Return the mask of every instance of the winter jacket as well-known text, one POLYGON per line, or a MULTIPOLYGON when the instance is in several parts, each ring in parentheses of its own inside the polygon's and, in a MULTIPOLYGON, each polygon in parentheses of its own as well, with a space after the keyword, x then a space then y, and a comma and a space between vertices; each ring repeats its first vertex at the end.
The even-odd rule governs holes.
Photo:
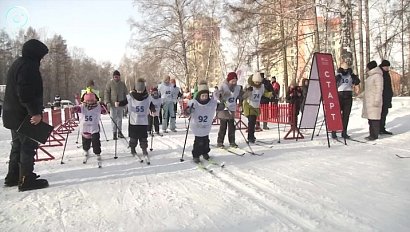
POLYGON ((218 99, 219 99, 219 102, 217 106, 217 118, 222 119, 228 120, 229 119, 234 119, 234 118, 236 111, 236 105, 238 98, 241 102, 243 93, 242 86, 238 85, 237 85, 232 89, 230 89, 228 82, 225 80, 221 86, 220 86, 218 91, 215 91, 214 95, 218 95, 213 98, 218 99))
POLYGON ((120 80, 121 81, 116 81, 112 79, 107 83, 105 91, 104 100, 106 104, 111 104, 113 107, 115 102, 120 102, 126 99, 126 95, 128 94, 128 91, 126 86, 124 82, 120 80))
POLYGON ((386 71, 382 70, 383 74, 383 92, 382 97, 383 95, 383 107, 388 108, 392 108, 392 103, 393 91, 392 87, 390 74, 389 71, 386 71))
MULTIPOLYGON (((272 97, 274 91, 273 87, 270 82, 270 81, 264 78, 263 77, 262 84, 264 85, 265 91, 270 92, 272 93, 272 97)), ((272 100, 273 102, 273 98, 271 97, 266 97, 265 95, 263 96, 262 96, 261 100, 261 104, 267 104, 271 102, 272 100)))
POLYGON ((360 80, 357 75, 353 73, 353 69, 349 68, 345 71, 344 69, 340 68, 339 67, 337 75, 336 73, 336 82, 338 90, 339 99, 351 99, 353 95, 353 90, 354 90, 353 86, 358 85, 360 84, 360 80), (351 77, 351 83, 350 80, 349 80, 351 77))
POLYGON ((383 74, 380 68, 376 67, 368 71, 368 76, 365 82, 365 89, 363 102, 362 117, 372 120, 380 120, 381 116, 382 107, 383 99, 382 95, 383 91, 383 74))
POLYGON ((286 97, 287 104, 288 103, 293 104, 295 108, 295 112, 297 116, 298 115, 302 105, 303 101, 303 92, 301 87, 299 86, 292 87, 294 88, 289 87, 288 90, 286 97))
POLYGON ((48 52, 47 46, 39 41, 34 39, 28 41, 23 45, 22 52, 22 56, 15 60, 8 71, 3 110, 3 123, 5 128, 16 130, 27 115, 32 116, 42 114, 43 108, 43 84, 40 70, 40 61, 48 52))
POLYGON ((344 71, 344 69, 340 68, 337 70, 336 79, 337 86, 340 86, 341 84, 342 76, 345 75, 350 75, 352 79, 352 84, 354 85, 358 85, 360 84, 360 80, 356 74, 354 74, 352 69, 350 68, 347 69, 347 71, 344 71))
POLYGON ((256 88, 256 89, 263 88, 263 95, 261 96, 264 96, 270 99, 272 96, 273 92, 269 92, 269 91, 265 89, 264 85, 257 86, 252 80, 252 74, 248 79, 248 88, 247 86, 246 91, 243 95, 243 112, 246 117, 250 116, 251 115, 259 116, 260 110, 259 112, 259 107, 255 107, 250 104, 250 97, 252 97, 253 89, 256 88))
POLYGON ((276 95, 279 95, 280 90, 280 86, 278 82, 274 81, 274 83, 272 80, 272 84, 271 84, 274 91, 275 96, 276 95))

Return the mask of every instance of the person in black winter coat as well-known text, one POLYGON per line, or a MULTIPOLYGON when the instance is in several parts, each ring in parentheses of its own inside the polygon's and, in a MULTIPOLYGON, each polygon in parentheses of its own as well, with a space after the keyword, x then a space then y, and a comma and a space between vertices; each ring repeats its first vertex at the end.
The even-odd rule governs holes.
POLYGON ((40 69, 40 61, 48 52, 47 46, 38 40, 32 39, 24 43, 22 50, 22 56, 15 60, 8 71, 3 110, 3 123, 4 127, 11 130, 12 140, 12 146, 10 154, 8 173, 5 179, 5 185, 10 187, 18 185, 19 191, 23 191, 48 187, 48 182, 44 179, 38 179, 38 177, 34 172, 34 157, 38 147, 38 143, 21 134, 17 134, 17 129, 26 117, 30 117, 30 122, 35 125, 41 122, 42 118, 43 104, 43 84, 40 69))
MULTIPOLYGON (((339 103, 341 112, 343 128, 342 137, 347 139, 351 137, 347 134, 347 130, 353 99, 353 95, 354 87, 360 84, 360 80, 356 74, 354 74, 352 69, 344 62, 338 70, 336 77, 336 82, 338 90, 339 103)), ((336 132, 332 132, 332 138, 337 138, 336 132)))
POLYGON ((392 107, 392 103, 393 91, 391 81, 390 72, 389 74, 390 62, 387 60, 383 60, 379 66, 382 69, 383 73, 383 102, 381 115, 380 124, 380 134, 385 134, 392 135, 392 132, 386 130, 385 126, 386 122, 386 118, 388 113, 388 109, 392 107))
MULTIPOLYGON (((265 91, 273 93, 274 91, 270 81, 266 79, 264 73, 260 73, 262 78, 262 84, 264 85, 265 91)), ((271 98, 269 98, 263 95, 260 102, 262 104, 270 104, 268 103, 273 102, 273 97, 271 98)), ((267 122, 263 122, 263 130, 269 130, 269 127, 267 126, 267 122)), ((260 127, 260 123, 258 120, 257 125, 257 127, 260 127)))
POLYGON ((294 105, 294 124, 297 125, 298 118, 297 120, 297 118, 299 114, 299 110, 300 111, 303 99, 302 92, 302 88, 299 86, 295 86, 295 84, 291 84, 288 88, 288 90, 286 96, 286 102, 294 105))
POLYGON ((307 97, 308 88, 309 84, 309 79, 305 78, 302 81, 302 98, 303 98, 301 102, 302 102, 301 105, 301 111, 303 112, 305 101, 307 97))

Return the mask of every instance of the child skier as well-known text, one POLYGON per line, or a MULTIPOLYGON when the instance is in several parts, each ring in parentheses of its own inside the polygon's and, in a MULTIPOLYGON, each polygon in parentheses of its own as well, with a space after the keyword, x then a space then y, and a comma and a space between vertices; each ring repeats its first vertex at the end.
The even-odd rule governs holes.
POLYGON ((89 92, 83 95, 83 101, 81 105, 74 107, 74 112, 81 114, 79 118, 80 122, 80 126, 82 133, 82 144, 85 158, 83 162, 85 165, 89 157, 89 150, 92 144, 94 154, 97 156, 98 166, 101 167, 102 163, 101 155, 100 130, 99 124, 101 116, 101 114, 106 114, 105 110, 97 101, 97 97, 95 93, 89 92))
POLYGON ((212 124, 213 119, 216 112, 217 101, 209 97, 209 89, 206 81, 204 81, 199 83, 196 98, 189 101, 188 104, 187 112, 190 116, 191 130, 194 133, 195 137, 192 153, 194 162, 199 164, 200 160, 201 154, 205 160, 209 160, 209 154, 210 150, 209 143, 209 134, 211 130, 212 124))
MULTIPOLYGON (((146 89, 145 80, 139 77, 136 82, 133 90, 126 96, 126 100, 120 102, 120 107, 128 104, 129 120, 129 125, 128 130, 130 138, 129 145, 131 149, 131 153, 133 156, 137 155, 136 147, 140 141, 140 146, 142 150, 143 156, 146 158, 148 166, 150 163, 147 150, 148 144, 148 139, 147 141, 148 133, 147 134, 148 126, 148 118, 149 112, 155 113, 155 107, 152 103, 148 93, 146 89)), ((142 159, 138 154, 138 157, 142 160, 142 159)))
POLYGON ((150 111, 150 115, 148 117, 148 130, 151 132, 149 132, 152 136, 153 131, 154 131, 152 127, 154 126, 155 131, 157 135, 161 135, 159 132, 159 114, 162 102, 162 101, 159 95, 158 89, 154 87, 154 88, 151 89, 151 95, 150 97, 153 104, 155 108, 155 110, 154 112, 150 111))
POLYGON ((243 96, 243 108, 244 114, 248 119, 248 143, 255 143, 256 139, 254 135, 255 131, 256 120, 259 115, 260 102, 262 95, 268 98, 272 98, 272 92, 267 92, 262 84, 262 79, 261 74, 257 72, 248 78, 248 86, 243 96))

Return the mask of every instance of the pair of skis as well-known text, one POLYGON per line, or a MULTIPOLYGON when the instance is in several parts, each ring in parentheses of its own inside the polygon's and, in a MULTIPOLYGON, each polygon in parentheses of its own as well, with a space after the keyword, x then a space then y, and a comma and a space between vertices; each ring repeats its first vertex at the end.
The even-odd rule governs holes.
MULTIPOLYGON (((364 141, 352 138, 346 138, 346 140, 348 140, 359 143, 368 144, 368 141, 364 141)), ((344 144, 344 141, 343 141, 338 138, 333 138, 333 140, 341 143, 344 144)))
MULTIPOLYGON (((265 153, 257 153, 248 151, 238 147, 216 147, 222 150, 238 156, 243 156, 247 153, 251 154, 252 155, 262 156, 265 153)), ((212 145, 215 147, 217 146, 212 145)))
POLYGON ((250 143, 253 145, 259 146, 267 148, 273 148, 274 146, 273 147, 273 143, 274 142, 270 141, 256 140, 255 143, 250 143))
POLYGON ((150 165, 150 159, 148 154, 144 155, 143 154, 143 158, 140 154, 136 153, 135 154, 131 154, 135 157, 135 156, 138 157, 140 163, 144 163, 144 160, 146 164, 149 165, 150 165))
POLYGON ((209 173, 213 174, 214 169, 212 168, 215 167, 220 167, 221 169, 225 167, 225 163, 224 162, 220 163, 216 161, 212 158, 207 159, 209 160, 201 160, 198 164, 197 162, 198 168, 199 169, 205 171, 209 173))
MULTIPOLYGON (((98 168, 102 168, 102 160, 101 156, 97 156, 97 162, 98 168)), ((90 157, 88 154, 87 157, 86 155, 83 161, 83 164, 87 164, 88 160, 90 157)))

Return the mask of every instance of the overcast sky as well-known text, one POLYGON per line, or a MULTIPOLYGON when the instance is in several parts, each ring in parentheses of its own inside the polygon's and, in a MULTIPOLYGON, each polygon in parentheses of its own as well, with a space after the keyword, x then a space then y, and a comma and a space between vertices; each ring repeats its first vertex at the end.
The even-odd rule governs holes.
POLYGON ((5 30, 13 37, 20 28, 26 29, 27 27, 31 26, 37 30, 42 29, 47 32, 47 37, 51 37, 55 34, 61 34, 70 47, 76 46, 84 49, 87 55, 97 60, 97 62, 110 61, 114 64, 118 65, 127 48, 127 44, 131 35, 130 27, 127 21, 130 17, 136 18, 137 11, 132 4, 132 0, 0 0, 0 28, 5 30))

